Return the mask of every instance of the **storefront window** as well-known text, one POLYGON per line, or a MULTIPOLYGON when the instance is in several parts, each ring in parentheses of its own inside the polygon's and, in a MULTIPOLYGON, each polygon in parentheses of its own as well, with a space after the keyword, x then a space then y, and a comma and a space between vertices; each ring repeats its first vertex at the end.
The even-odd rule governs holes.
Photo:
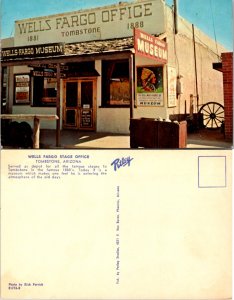
POLYGON ((110 106, 114 107, 119 106, 130 106, 130 92, 129 71, 129 67, 128 60, 124 60, 122 61, 103 61, 102 64, 102 106, 110 106))
POLYGON ((44 82, 43 95, 42 102, 45 103, 52 103, 56 102, 57 88, 57 79, 55 78, 44 78, 44 82))
POLYGON ((33 106, 56 106, 57 84, 57 79, 52 77, 45 77, 35 76, 33 79, 33 106))

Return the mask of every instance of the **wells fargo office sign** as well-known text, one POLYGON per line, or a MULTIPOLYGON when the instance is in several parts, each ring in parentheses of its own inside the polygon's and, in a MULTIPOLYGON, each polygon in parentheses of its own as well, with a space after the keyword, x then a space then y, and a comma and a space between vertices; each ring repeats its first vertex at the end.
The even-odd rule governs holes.
POLYGON ((51 56, 63 55, 64 53, 64 44, 49 44, 45 45, 35 45, 19 47, 6 48, 2 48, 1 51, 1 60, 8 60, 26 58, 46 57, 51 56))
POLYGON ((161 40, 160 39, 138 29, 134 29, 134 42, 135 54, 141 55, 151 59, 155 60, 159 63, 163 63, 163 64, 167 62, 168 52, 167 47, 167 43, 161 40))
POLYGON ((62 42, 69 43, 96 40, 103 40, 111 38, 131 37, 133 28, 140 28, 152 34, 159 34, 165 32, 165 4, 164 0, 147 0, 145 1, 128 3, 124 2, 115 5, 100 7, 94 9, 80 10, 74 12, 22 20, 15 22, 15 46, 19 46, 35 44, 62 42))

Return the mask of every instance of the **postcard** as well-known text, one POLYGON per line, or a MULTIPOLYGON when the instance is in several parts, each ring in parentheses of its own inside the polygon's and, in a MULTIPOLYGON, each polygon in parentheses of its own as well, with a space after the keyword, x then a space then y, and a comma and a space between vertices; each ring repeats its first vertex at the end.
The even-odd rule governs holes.
POLYGON ((226 300, 232 298, 232 227, 233 63, 232 0, 193 1, 177 0, 100 1, 26 0, 2 0, 1 30, 1 213, 1 299, 94 299, 203 300, 226 300))
POLYGON ((1 268, 2 276, 1 295, 3 299, 170 299, 231 299, 231 187, 232 183, 231 164, 231 150, 178 150, 172 151, 130 150, 33 150, 2 150, 1 157, 2 178, 1 183, 1 268))

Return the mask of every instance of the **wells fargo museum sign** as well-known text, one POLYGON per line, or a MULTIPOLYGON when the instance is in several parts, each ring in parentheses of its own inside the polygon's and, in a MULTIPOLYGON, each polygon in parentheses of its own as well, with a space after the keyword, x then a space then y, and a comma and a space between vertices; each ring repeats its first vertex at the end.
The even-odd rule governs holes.
POLYGON ((45 57, 50 56, 63 55, 64 53, 64 44, 60 43, 61 44, 57 43, 56 44, 36 45, 18 47, 4 48, 2 48, 0 52, 1 56, 1 60, 7 60, 24 58, 28 58, 45 57))
POLYGON ((151 34, 159 34, 165 32, 165 2, 162 0, 152 0, 150 1, 142 1, 130 3, 125 2, 110 6, 106 6, 93 9, 81 10, 74 12, 22 20, 15 22, 15 46, 20 46, 62 42, 69 43, 96 40, 102 40, 114 38, 118 38, 132 36, 133 28, 139 28, 151 34))
POLYGON ((139 55, 146 56, 144 57, 150 58, 160 63, 167 63, 168 52, 167 49, 167 43, 162 40, 147 33, 139 29, 134 29, 134 43, 135 53, 139 55))

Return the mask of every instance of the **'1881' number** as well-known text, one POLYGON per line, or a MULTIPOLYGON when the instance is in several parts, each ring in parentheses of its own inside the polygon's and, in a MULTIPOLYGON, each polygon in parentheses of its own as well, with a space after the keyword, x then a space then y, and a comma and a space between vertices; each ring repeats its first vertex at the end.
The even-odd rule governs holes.
POLYGON ((28 35, 28 40, 29 42, 38 41, 38 35, 30 35, 29 37, 28 35))

